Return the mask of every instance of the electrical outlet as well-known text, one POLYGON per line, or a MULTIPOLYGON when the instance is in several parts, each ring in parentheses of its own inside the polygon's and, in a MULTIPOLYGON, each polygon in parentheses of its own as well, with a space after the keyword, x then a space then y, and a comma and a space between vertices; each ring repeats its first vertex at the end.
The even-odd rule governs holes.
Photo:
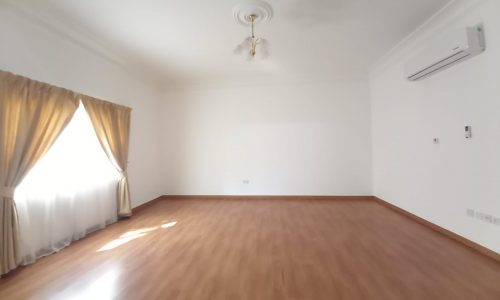
POLYGON ((492 223, 493 221, 493 217, 491 215, 487 214, 485 214, 484 218, 484 222, 485 221, 489 223, 492 223))
POLYGON ((249 184, 250 181, 247 179, 245 179, 241 181, 243 182, 241 183, 245 184, 249 184))
POLYGON ((465 126, 465 138, 470 139, 472 138, 472 131, 471 126, 465 126))
POLYGON ((484 213, 480 212, 476 212, 476 218, 482 221, 483 221, 487 222, 488 218, 488 215, 484 213))
POLYGON ((466 213, 468 217, 471 217, 481 221, 495 225, 500 226, 500 217, 494 216, 490 214, 485 213, 473 210, 474 209, 466 209, 466 213))
POLYGON ((466 210, 467 216, 472 217, 476 216, 475 215, 475 211, 472 209, 468 209, 466 210))

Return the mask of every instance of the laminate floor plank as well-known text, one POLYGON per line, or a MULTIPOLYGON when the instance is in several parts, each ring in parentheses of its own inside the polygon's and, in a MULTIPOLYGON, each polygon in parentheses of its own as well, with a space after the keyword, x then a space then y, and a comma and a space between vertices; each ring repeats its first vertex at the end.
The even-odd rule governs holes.
POLYGON ((246 299, 250 300, 309 299, 368 299, 399 300, 424 299, 429 300, 500 299, 500 263, 478 253, 373 201, 367 200, 236 199, 172 199, 159 201, 135 214, 131 219, 121 221, 88 236, 57 253, 41 259, 34 264, 18 269, 0 280, 0 299, 246 299))

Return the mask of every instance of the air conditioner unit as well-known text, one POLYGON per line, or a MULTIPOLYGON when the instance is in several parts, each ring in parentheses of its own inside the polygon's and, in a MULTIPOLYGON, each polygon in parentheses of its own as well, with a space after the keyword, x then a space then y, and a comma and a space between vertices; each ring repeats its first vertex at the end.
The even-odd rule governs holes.
POLYGON ((438 37, 439 39, 432 41, 426 49, 421 54, 409 61, 406 65, 405 74, 408 80, 415 81, 429 76, 475 56, 485 51, 484 35, 482 25, 474 26, 452 32, 445 36, 438 37))

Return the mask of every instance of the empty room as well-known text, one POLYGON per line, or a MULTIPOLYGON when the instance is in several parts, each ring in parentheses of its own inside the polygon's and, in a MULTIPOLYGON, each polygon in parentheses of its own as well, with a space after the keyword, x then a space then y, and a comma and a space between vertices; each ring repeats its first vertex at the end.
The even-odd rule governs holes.
POLYGON ((500 1, 496 0, 113 0, 0 0, 0 299, 112 300, 119 299, 376 300, 500 300, 500 1))

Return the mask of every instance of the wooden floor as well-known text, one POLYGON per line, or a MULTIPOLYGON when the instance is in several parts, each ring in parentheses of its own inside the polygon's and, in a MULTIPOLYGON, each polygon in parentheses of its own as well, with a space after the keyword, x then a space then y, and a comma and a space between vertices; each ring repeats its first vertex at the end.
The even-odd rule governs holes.
POLYGON ((201 200, 169 200, 161 201, 137 213, 132 219, 119 222, 75 243, 61 252, 47 257, 0 280, 0 299, 259 299, 385 299, 409 300, 414 299, 500 299, 500 264, 403 216, 373 201, 281 200, 201 200))

